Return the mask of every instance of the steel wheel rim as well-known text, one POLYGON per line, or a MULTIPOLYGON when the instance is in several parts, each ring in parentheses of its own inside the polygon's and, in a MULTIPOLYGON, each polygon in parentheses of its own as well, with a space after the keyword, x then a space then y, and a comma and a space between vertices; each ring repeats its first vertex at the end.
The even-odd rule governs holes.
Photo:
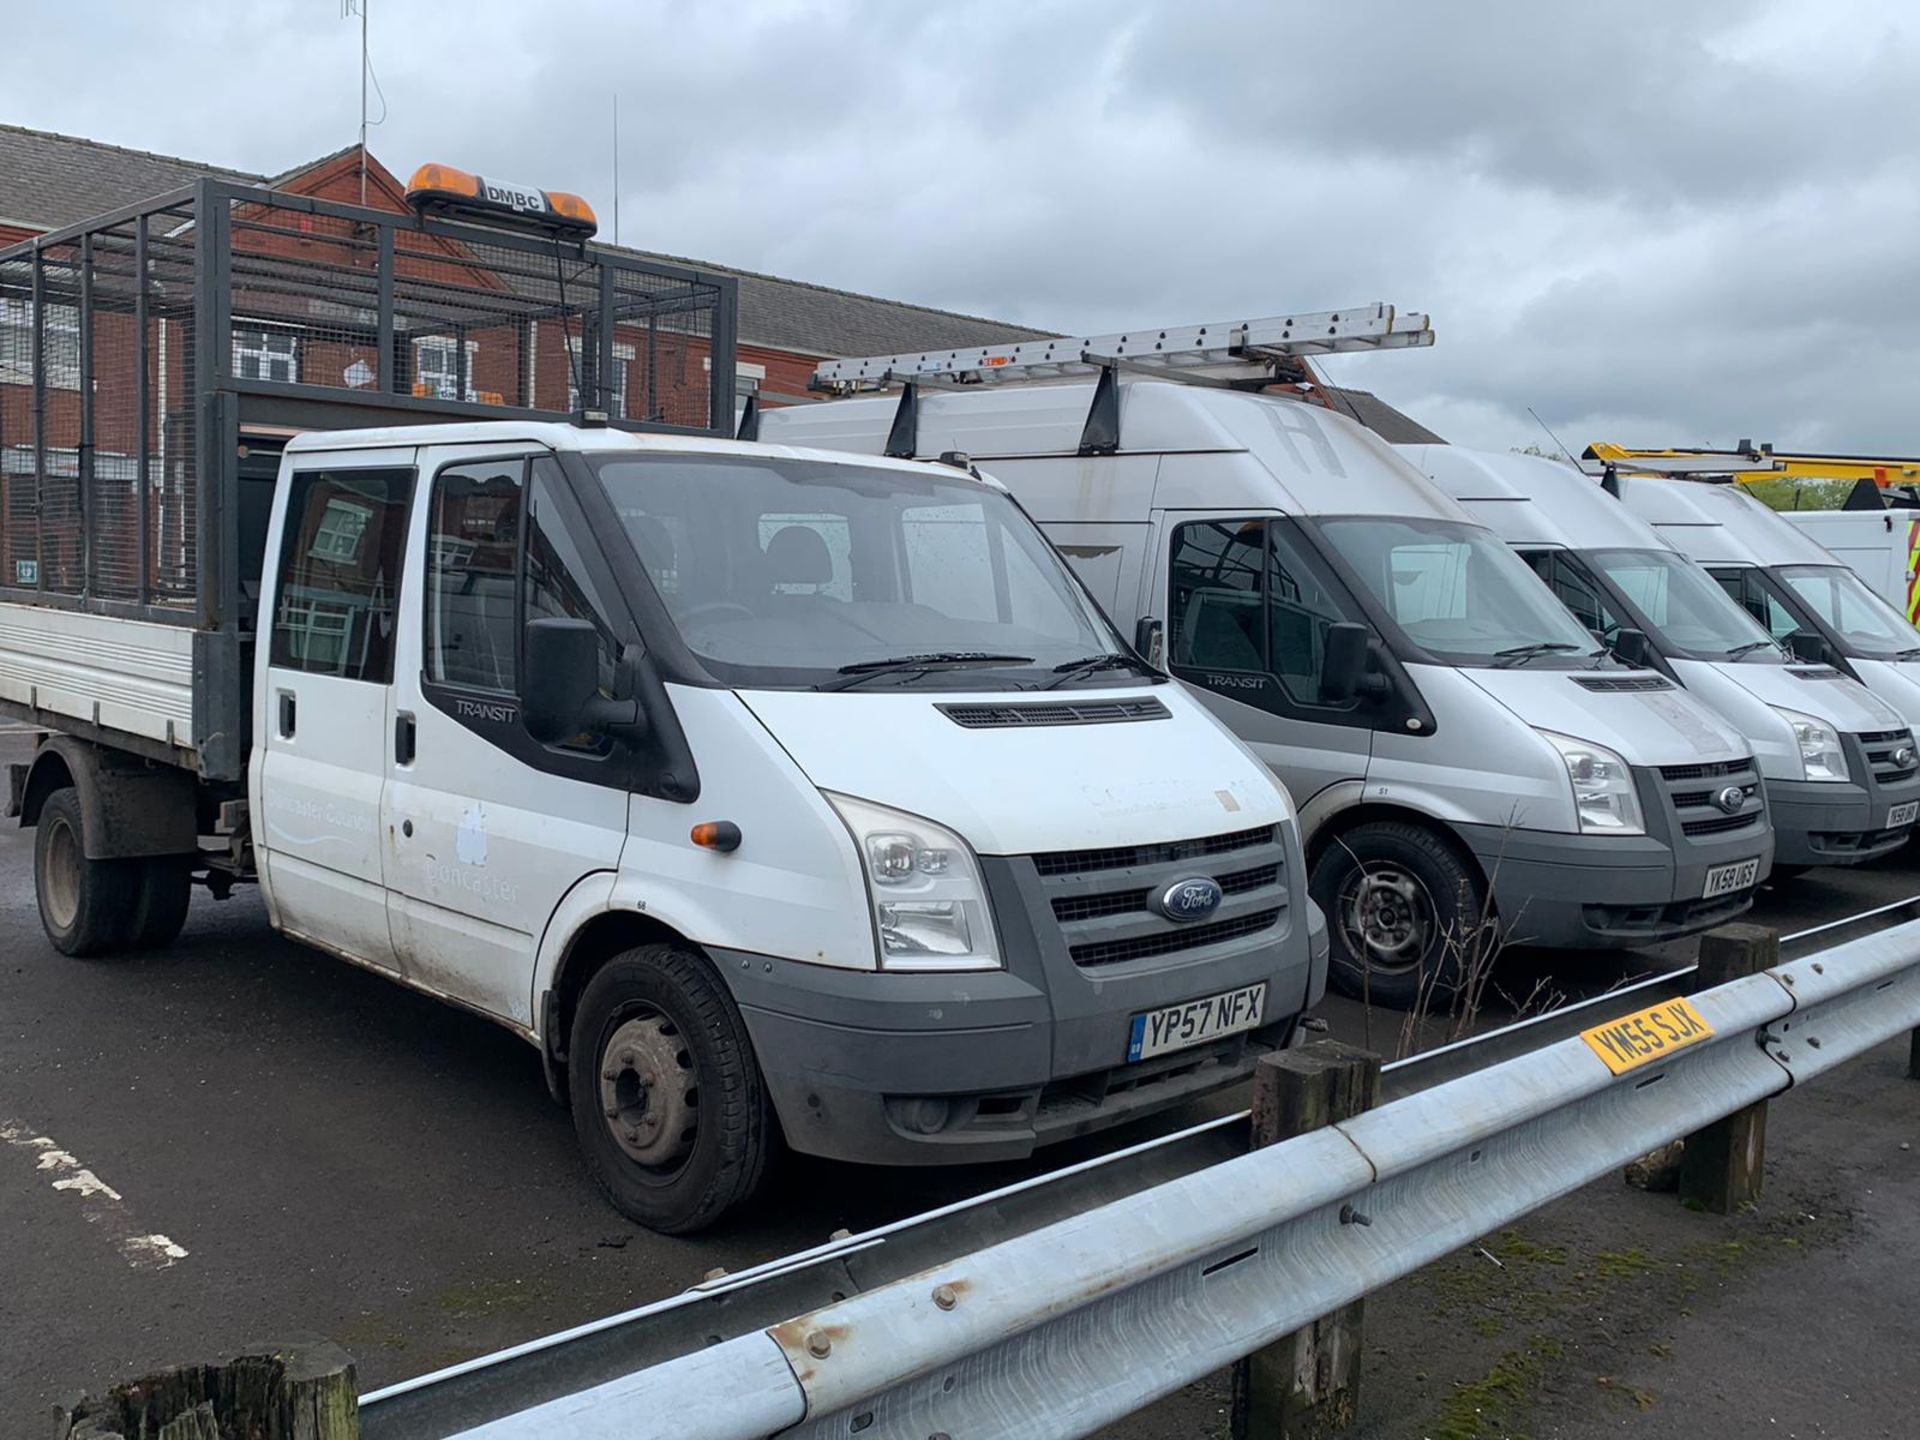
POLYGON ((51 820, 46 846, 44 870, 41 880, 41 893, 50 918, 57 929, 68 930, 75 924, 79 910, 79 847, 72 827, 63 819, 51 820))
POLYGON ((672 1172, 692 1153, 698 1119, 698 1072, 687 1038, 669 1016, 650 1008, 627 1016, 613 1029, 602 1049, 598 1083, 602 1113, 613 1142, 628 1159, 651 1171, 672 1172))
POLYGON ((1418 966, 1428 949, 1439 920, 1428 888, 1416 874, 1389 861, 1361 868, 1342 885, 1338 906, 1339 920, 1349 952, 1361 958, 1369 970, 1389 974, 1405 973, 1418 966))

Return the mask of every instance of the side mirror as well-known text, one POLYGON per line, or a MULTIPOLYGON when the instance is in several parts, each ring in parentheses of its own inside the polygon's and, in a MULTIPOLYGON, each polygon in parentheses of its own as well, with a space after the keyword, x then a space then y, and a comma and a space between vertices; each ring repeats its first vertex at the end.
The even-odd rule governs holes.
POLYGON ((1827 645, 1823 637, 1815 633, 1803 630, 1796 630, 1787 637, 1788 649, 1795 659, 1808 663, 1825 663, 1829 659, 1827 645))
POLYGON ((1133 639, 1134 648, 1139 655, 1157 669, 1164 668, 1163 658, 1164 644, 1164 625, 1159 619, 1149 616, 1141 616, 1136 623, 1133 639))
POLYGON ((1611 647, 1615 655, 1623 662, 1636 668, 1651 668, 1653 660, 1652 647, 1645 632, 1637 628, 1625 627, 1617 631, 1611 647))
POLYGON ((525 628, 521 705, 522 723, 531 736, 544 745, 558 745, 584 734, 623 733, 632 737, 643 730, 638 702, 607 699, 599 693, 598 634, 593 625, 581 619, 549 617, 529 621, 525 628))
POLYGON ((1339 622, 1329 626, 1325 634, 1323 663, 1319 691, 1321 701, 1333 704, 1345 703, 1360 693, 1367 675, 1371 636, 1368 627, 1354 622, 1339 622))

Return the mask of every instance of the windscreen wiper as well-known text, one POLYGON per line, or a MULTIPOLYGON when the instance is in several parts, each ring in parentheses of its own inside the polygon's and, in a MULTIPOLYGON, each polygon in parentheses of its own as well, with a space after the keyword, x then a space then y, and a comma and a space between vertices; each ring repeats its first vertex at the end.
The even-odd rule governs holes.
POLYGON ((873 678, 889 674, 946 667, 988 666, 1032 663, 1032 657, 1022 655, 950 651, 857 662, 839 667, 837 678, 815 685, 815 690, 828 691, 853 687, 873 678))
POLYGON ((1506 668, 1543 655, 1579 651, 1582 646, 1569 642, 1537 642, 1495 651, 1494 657, 1497 668, 1506 668))
POLYGON ((1144 675, 1157 677, 1161 673, 1143 660, 1128 654, 1114 652, 1087 657, 1057 665, 1052 668, 1060 678, 1043 685, 1042 689, 1057 688, 1074 680, 1101 670, 1125 667, 1135 669, 1144 675))
POLYGON ((1725 658, 1730 661, 1734 660, 1763 647, 1777 647, 1776 642, 1769 638, 1765 638, 1743 643, 1728 650, 1725 658))

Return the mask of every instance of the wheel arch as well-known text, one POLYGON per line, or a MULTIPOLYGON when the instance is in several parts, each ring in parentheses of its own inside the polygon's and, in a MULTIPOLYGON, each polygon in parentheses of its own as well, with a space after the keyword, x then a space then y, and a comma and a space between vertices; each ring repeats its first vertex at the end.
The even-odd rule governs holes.
POLYGON ((539 1000, 540 1052, 547 1085, 553 1098, 564 1103, 567 1091, 567 1051, 577 1000, 589 981, 611 958, 643 944, 670 943, 704 957, 704 950, 667 922, 637 909, 623 908, 600 908, 577 923, 566 937, 539 1000))
POLYGON ((36 826, 48 797, 62 787, 74 787, 81 810, 85 856, 90 860, 137 858, 195 853, 198 849, 197 800, 194 778, 187 772, 61 734, 46 739, 34 754, 22 792, 19 821, 23 827, 36 826))
POLYGON ((1363 802, 1342 808, 1322 820, 1306 844, 1306 863, 1310 875, 1333 842, 1360 826, 1378 822, 1391 822, 1412 825, 1433 834, 1454 853, 1486 887, 1491 879, 1480 859, 1448 822, 1422 811, 1392 802, 1363 802))

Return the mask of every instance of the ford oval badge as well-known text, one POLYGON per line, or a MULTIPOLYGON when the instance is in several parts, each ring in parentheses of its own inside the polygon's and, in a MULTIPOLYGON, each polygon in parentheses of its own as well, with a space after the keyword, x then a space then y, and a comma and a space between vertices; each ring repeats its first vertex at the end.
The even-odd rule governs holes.
POLYGON ((1739 786, 1727 786, 1718 791, 1713 798, 1715 805, 1729 815, 1737 813, 1743 806, 1746 798, 1744 789, 1739 786))
POLYGON ((1213 914, 1223 901, 1224 895, 1219 885, 1209 877, 1189 877, 1174 882, 1158 895, 1155 908, 1169 920, 1187 922, 1205 919, 1213 914))

